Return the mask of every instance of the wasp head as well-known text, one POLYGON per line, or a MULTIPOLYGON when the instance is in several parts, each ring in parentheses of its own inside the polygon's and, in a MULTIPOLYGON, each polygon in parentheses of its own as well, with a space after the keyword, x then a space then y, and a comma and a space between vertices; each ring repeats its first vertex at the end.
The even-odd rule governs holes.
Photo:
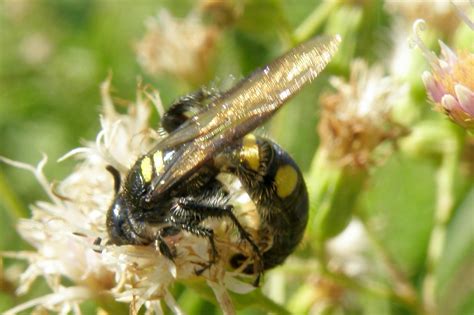
POLYGON ((109 165, 107 169, 112 175, 114 179, 115 195, 112 203, 107 213, 106 223, 109 239, 109 243, 117 245, 134 244, 139 244, 143 245, 151 243, 156 237, 156 232, 165 221, 168 213, 169 205, 162 202, 155 201, 151 203, 147 203, 145 199, 146 193, 149 187, 150 179, 147 173, 146 160, 146 156, 137 161, 130 170, 122 187, 121 182, 121 178, 118 170, 109 165))

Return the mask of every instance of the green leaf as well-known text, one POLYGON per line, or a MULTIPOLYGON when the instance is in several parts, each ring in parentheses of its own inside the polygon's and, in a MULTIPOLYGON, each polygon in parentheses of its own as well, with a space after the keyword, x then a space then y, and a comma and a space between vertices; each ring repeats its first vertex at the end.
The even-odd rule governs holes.
POLYGON ((441 258, 437 275, 437 294, 446 313, 453 313, 455 309, 459 308, 474 296, 474 194, 474 184, 466 197, 457 210, 449 226, 447 233, 445 249, 441 258))
POLYGON ((396 155, 383 166, 377 169, 372 176, 361 204, 362 213, 373 226, 377 237, 394 259, 408 275, 416 275, 424 268, 427 245, 433 223, 433 213, 435 206, 435 194, 434 165, 396 155))

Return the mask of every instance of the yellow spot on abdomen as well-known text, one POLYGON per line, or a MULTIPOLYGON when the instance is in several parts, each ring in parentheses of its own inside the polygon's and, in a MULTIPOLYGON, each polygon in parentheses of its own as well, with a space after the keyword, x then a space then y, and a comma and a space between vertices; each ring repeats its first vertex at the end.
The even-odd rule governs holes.
POLYGON ((253 134, 247 134, 243 139, 242 148, 240 153, 240 157, 242 161, 246 162, 249 167, 254 171, 258 171, 260 163, 259 149, 256 138, 253 134))
POLYGON ((145 156, 141 162, 140 166, 141 174, 143 177, 143 178, 147 183, 151 181, 153 173, 152 161, 151 161, 150 157, 146 156, 145 156))
POLYGON ((284 198, 290 195, 294 190, 298 181, 298 174, 294 167, 290 165, 282 165, 277 171, 275 177, 275 181, 277 192, 278 197, 284 198))
POLYGON ((158 151, 153 154, 153 160, 155 167, 156 173, 159 174, 161 173, 164 167, 163 156, 162 152, 160 151, 158 151))

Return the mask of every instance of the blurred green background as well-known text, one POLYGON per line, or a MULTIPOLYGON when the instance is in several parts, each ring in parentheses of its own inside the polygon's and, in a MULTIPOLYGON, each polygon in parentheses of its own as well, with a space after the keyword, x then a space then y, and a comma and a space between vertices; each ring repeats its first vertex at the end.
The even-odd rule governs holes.
MULTIPOLYGON (((283 0, 245 1, 242 15, 222 30, 210 68, 210 73, 199 82, 191 83, 170 74, 150 75, 139 66, 133 46, 145 33, 145 20, 163 8, 169 9, 173 15, 183 17, 195 7, 195 1, 103 0, 0 0, 0 155, 16 160, 34 164, 40 160, 42 151, 48 155, 49 161, 45 169, 48 178, 60 180, 75 166, 72 161, 55 163, 59 157, 81 144, 81 139, 94 139, 99 129, 100 98, 99 85, 112 73, 113 96, 134 101, 138 78, 158 89, 165 105, 209 80, 224 80, 230 75, 240 78, 288 49, 295 41, 295 30, 314 12, 314 22, 305 36, 321 33, 342 33, 344 39, 339 54, 321 76, 279 112, 263 131, 291 153, 304 171, 308 171, 319 141, 316 131, 319 110, 318 99, 321 91, 328 89, 328 75, 348 75, 350 61, 356 57, 383 62, 391 48, 389 31, 394 22, 381 1, 345 1, 321 3, 309 0, 283 0)), ((384 223, 375 232, 381 245, 405 274, 416 289, 420 289, 425 271, 427 246, 432 227, 436 197, 435 177, 438 165, 437 159, 415 159, 396 152, 385 164, 372 171, 370 181, 359 201, 364 216, 384 223)), ((443 253, 437 277, 443 287, 441 299, 447 303, 452 314, 474 314, 474 195, 472 179, 459 170, 456 186, 456 208, 448 227, 447 246, 443 253)), ((28 248, 15 232, 15 220, 29 215, 28 205, 46 197, 33 177, 24 171, 0 163, 0 251, 28 248)), ((346 310, 346 314, 412 314, 413 310, 395 301, 355 290, 355 306, 346 310)), ((27 297, 16 297, 10 284, 5 282, 0 289, 0 311, 47 292, 44 284, 38 283, 27 297)), ((211 304, 178 287, 178 303, 191 314, 217 312, 211 304)), ((410 96, 419 104, 420 118, 436 116, 427 105, 420 78, 415 77, 410 96)), ((94 304, 84 306, 84 314, 94 313, 94 304)), ((19 263, 5 259, 5 269, 19 263)), ((250 308, 241 314, 260 314, 250 308)), ((327 314, 344 314, 338 309, 327 314)), ((376 269, 381 269, 380 263, 375 263, 376 269)))

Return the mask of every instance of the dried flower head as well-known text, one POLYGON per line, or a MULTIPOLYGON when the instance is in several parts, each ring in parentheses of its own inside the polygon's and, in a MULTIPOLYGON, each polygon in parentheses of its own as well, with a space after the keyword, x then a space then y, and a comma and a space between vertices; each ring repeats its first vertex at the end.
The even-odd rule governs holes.
MULTIPOLYGON (((151 112, 150 99, 162 113, 158 93, 153 93, 144 98, 144 92, 139 92, 136 103, 129 106, 128 114, 121 114, 115 111, 109 92, 109 80, 102 85, 103 113, 101 120, 102 129, 94 142, 88 142, 85 146, 72 151, 63 158, 76 157, 79 161, 74 171, 65 179, 53 187, 44 176, 42 170, 46 162, 46 157, 36 167, 2 158, 4 162, 33 172, 49 198, 50 202, 39 202, 32 206, 32 217, 19 222, 18 228, 19 234, 34 247, 34 251, 2 253, 6 256, 27 260, 29 265, 22 275, 17 293, 25 293, 37 277, 43 277, 53 292, 9 310, 6 314, 16 314, 33 307, 38 307, 62 313, 73 312, 80 315, 79 304, 85 300, 96 299, 100 301, 107 298, 120 302, 130 303, 131 313, 137 313, 143 306, 150 313, 162 314, 161 301, 177 314, 183 313, 168 289, 176 281, 197 278, 195 270, 209 261, 209 245, 207 239, 199 238, 184 232, 166 239, 169 246, 176 249, 178 255, 173 262, 161 255, 155 246, 128 246, 98 245, 96 239, 107 240, 105 217, 114 193, 113 180, 104 167, 111 165, 118 169, 123 177, 136 158, 148 151, 159 136, 148 124, 151 112)), ((231 223, 220 220, 207 223, 215 232, 217 249, 221 259, 201 275, 212 289, 224 312, 233 313, 231 301, 227 293, 227 288, 239 293, 246 293, 254 287, 240 280, 243 276, 239 270, 230 270, 226 262, 238 251, 250 256, 251 252, 234 231, 231 223)), ((229 179, 229 185, 235 185, 232 203, 238 208, 236 214, 249 232, 253 232, 251 224, 255 209, 249 197, 239 189, 238 184, 229 179)))
POLYGON ((28 11, 32 9, 32 3, 27 0, 6 0, 2 1, 2 10, 3 16, 16 22, 19 22, 23 20, 28 13, 28 11))
POLYGON ((50 40, 45 34, 39 33, 32 34, 28 36, 23 39, 19 46, 18 52, 25 62, 29 64, 34 66, 44 64, 51 55, 53 51, 53 46, 50 40))
POLYGON ((399 14, 404 17, 407 22, 411 23, 422 16, 426 20, 439 31, 447 35, 452 34, 456 29, 459 24, 459 18, 457 15, 456 8, 463 9, 469 4, 464 0, 435 0, 431 1, 419 0, 411 1, 387 0, 385 3, 387 10, 395 14, 399 14))
POLYGON ((459 125, 469 130, 474 130, 474 78, 473 74, 474 64, 474 53, 465 51, 462 51, 457 54, 441 41, 439 43, 441 50, 441 57, 437 56, 427 48, 419 36, 420 31, 426 23, 422 20, 417 20, 413 26, 413 30, 414 34, 413 39, 415 44, 422 50, 423 54, 431 66, 431 72, 426 71, 422 74, 422 78, 430 98, 434 102, 437 109, 443 112, 453 121, 459 125))
POLYGON ((197 81, 201 81, 205 74, 210 60, 213 54, 218 35, 218 31, 215 27, 202 24, 201 20, 197 13, 191 13, 184 19, 178 19, 172 16, 167 10, 164 9, 159 12, 157 17, 148 19, 146 23, 147 32, 143 38, 136 46, 138 58, 139 62, 146 71, 153 74, 166 73, 172 74, 178 77, 192 82, 197 81))
POLYGON ((242 15, 244 3, 240 1, 230 0, 201 0, 199 5, 201 10, 205 14, 209 14, 213 19, 217 25, 222 26, 228 26, 232 24, 242 15))
POLYGON ((383 68, 375 66, 369 69, 368 65, 362 60, 357 60, 352 63, 349 82, 345 82, 342 78, 333 77, 330 81, 337 91, 333 94, 327 95, 321 98, 322 111, 321 118, 318 128, 322 146, 329 155, 330 159, 336 161, 343 166, 348 165, 358 167, 367 167, 372 160, 371 156, 374 149, 385 140, 394 138, 401 134, 401 130, 389 119, 391 110, 406 89, 389 76, 383 77, 383 68))

